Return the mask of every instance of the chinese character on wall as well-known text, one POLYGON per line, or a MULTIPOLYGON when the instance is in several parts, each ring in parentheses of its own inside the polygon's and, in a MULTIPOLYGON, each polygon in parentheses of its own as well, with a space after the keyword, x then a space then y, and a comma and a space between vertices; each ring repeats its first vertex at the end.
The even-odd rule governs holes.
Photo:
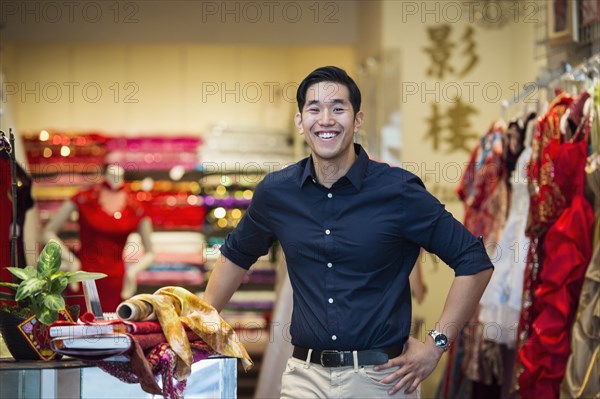
MULTIPOLYGON (((448 23, 427 27, 427 36, 431 44, 423 50, 430 58, 430 65, 426 72, 428 76, 441 80, 454 76, 460 80, 468 75, 479 62, 479 57, 476 51, 477 46, 474 37, 475 32, 472 26, 467 26, 456 42, 452 40, 453 32, 452 26, 448 23)), ((426 120, 428 127, 423 140, 431 142, 434 151, 440 151, 443 144, 449 153, 460 151, 470 152, 470 141, 477 138, 477 134, 472 131, 472 126, 469 118, 478 113, 476 108, 468 104, 463 103, 459 97, 452 104, 444 110, 441 104, 432 102, 430 116, 426 120)))

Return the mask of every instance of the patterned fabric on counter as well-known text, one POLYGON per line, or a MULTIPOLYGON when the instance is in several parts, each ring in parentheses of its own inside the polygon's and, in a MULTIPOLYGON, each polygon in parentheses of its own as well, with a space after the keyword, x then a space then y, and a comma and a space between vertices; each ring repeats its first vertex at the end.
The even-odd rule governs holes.
POLYGON ((171 347, 179 357, 176 368, 176 377, 181 380, 189 376, 191 370, 192 358, 191 348, 182 323, 186 324, 197 334, 216 352, 228 356, 240 358, 245 371, 251 368, 253 363, 234 330, 224 321, 213 307, 195 295, 180 287, 164 287, 151 294, 140 294, 133 297, 131 302, 126 300, 119 306, 125 306, 129 304, 135 305, 135 301, 142 301, 151 305, 161 325, 171 347))
MULTIPOLYGON (((186 379, 177 379, 177 366, 179 358, 176 352, 165 342, 156 346, 145 355, 139 344, 135 346, 131 362, 103 361, 86 362, 101 369, 122 381, 128 383, 139 383, 144 391, 156 395, 161 395, 165 398, 172 399, 183 399, 187 381, 186 379), (160 375, 163 383, 162 390, 158 385, 155 378, 160 375)), ((206 359, 215 352, 207 344, 201 341, 190 342, 193 363, 206 359)))

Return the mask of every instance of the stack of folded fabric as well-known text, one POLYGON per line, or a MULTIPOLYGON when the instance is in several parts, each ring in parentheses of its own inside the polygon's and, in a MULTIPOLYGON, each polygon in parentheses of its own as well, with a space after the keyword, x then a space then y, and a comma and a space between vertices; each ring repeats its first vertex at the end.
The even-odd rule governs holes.
MULTIPOLYGON (((133 346, 134 339, 144 351, 151 349, 160 344, 168 342, 159 322, 155 320, 140 321, 110 320, 97 320, 94 315, 88 312, 82 315, 79 323, 60 321, 55 322, 49 329, 49 334, 52 339, 51 344, 53 350, 59 353, 86 360, 100 359, 112 361, 130 361, 127 356, 117 356, 129 352, 133 346)), ((184 326, 189 342, 201 341, 200 337, 187 326, 184 326)))
POLYGON ((198 162, 197 154, 201 141, 198 137, 190 136, 166 137, 154 136, 127 137, 113 138, 107 145, 108 153, 106 159, 107 163, 114 163, 120 165, 127 171, 134 170, 138 171, 159 170, 168 170, 176 166, 183 166, 185 170, 193 170, 198 162))
MULTIPOLYGON (((194 290, 200 288, 204 283, 204 261, 202 252, 206 245, 204 235, 198 232, 160 232, 154 231, 152 235, 152 243, 156 258, 151 267, 137 275, 137 285, 143 287, 140 292, 152 292, 159 287, 170 285, 184 286, 194 290)), ((130 238, 130 242, 136 245, 142 245, 140 236, 134 233, 130 238)), ((135 254, 127 260, 133 263, 138 260, 135 254)))
POLYGON ((125 382, 132 383, 139 383, 144 391, 170 398, 178 398, 182 397, 192 364, 215 354, 224 356, 240 358, 243 366, 246 370, 252 367, 252 361, 233 329, 223 320, 212 306, 188 291, 180 287, 164 287, 152 294, 143 294, 137 295, 119 305, 117 310, 120 320, 106 321, 97 321, 89 314, 81 318, 79 324, 57 323, 50 328, 62 328, 56 334, 67 336, 53 338, 53 348, 56 352, 85 360, 125 382), (70 336, 68 332, 79 329, 80 337, 70 336), (114 355, 124 356, 128 361, 116 361, 114 355), (162 389, 157 383, 157 378, 160 374, 162 381, 162 389), (88 328, 79 326, 84 323, 88 328), (94 341, 103 343, 94 345, 94 341))

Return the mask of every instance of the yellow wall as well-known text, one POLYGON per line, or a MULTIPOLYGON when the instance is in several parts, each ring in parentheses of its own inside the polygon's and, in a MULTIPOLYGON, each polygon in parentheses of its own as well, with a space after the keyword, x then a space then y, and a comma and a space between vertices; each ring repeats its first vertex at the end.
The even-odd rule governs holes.
MULTIPOLYGON (((507 99, 519 92, 524 84, 534 81, 544 63, 534 58, 534 22, 543 16, 537 15, 521 16, 515 19, 520 23, 511 23, 501 29, 486 29, 470 21, 468 14, 458 21, 454 12, 459 2, 442 0, 438 1, 383 1, 381 37, 383 49, 400 49, 402 86, 397 88, 400 92, 402 118, 403 146, 402 154, 403 166, 421 176, 424 180, 428 189, 437 195, 458 220, 463 220, 463 206, 454 193, 459 177, 457 171, 461 172, 469 158, 468 152, 445 153, 445 146, 439 151, 433 151, 431 142, 424 139, 428 129, 427 120, 431 114, 431 103, 437 103, 442 112, 451 106, 458 85, 466 103, 476 109, 478 114, 470 116, 471 130, 479 136, 483 135, 493 120, 501 115, 500 99, 507 99), (458 69, 466 60, 460 38, 469 26, 475 29, 476 52, 480 62, 462 79, 449 73, 443 79, 427 76, 427 70, 431 64, 431 58, 423 49, 433 46, 426 31, 428 27, 446 23, 450 28, 449 42, 454 42, 459 46, 451 50, 450 64, 458 69), (469 87, 474 87, 469 102, 469 87), (496 95, 495 87, 500 89, 500 96, 496 95), (486 93, 483 89, 486 84, 490 90, 486 93)), ((453 271, 440 261, 433 261, 431 256, 426 256, 422 266, 428 292, 423 305, 413 304, 413 316, 425 319, 425 328, 420 331, 422 341, 426 338, 425 331, 433 328, 441 312, 453 275, 453 271)), ((422 398, 429 398, 434 396, 446 359, 445 355, 433 375, 422 384, 422 398)), ((520 109, 520 105, 510 108, 506 114, 507 119, 520 109)), ((474 147, 475 142, 471 141, 469 147, 474 147)))
POLYGON ((6 98, 13 106, 14 122, 21 132, 33 131, 45 128, 67 130, 97 130, 112 134, 162 134, 205 133, 213 124, 228 123, 238 126, 289 129, 295 109, 295 93, 298 83, 314 68, 327 64, 335 64, 352 71, 354 63, 354 50, 350 47, 316 47, 173 45, 136 45, 42 44, 10 43, 5 46, 4 70, 6 77, 6 98))

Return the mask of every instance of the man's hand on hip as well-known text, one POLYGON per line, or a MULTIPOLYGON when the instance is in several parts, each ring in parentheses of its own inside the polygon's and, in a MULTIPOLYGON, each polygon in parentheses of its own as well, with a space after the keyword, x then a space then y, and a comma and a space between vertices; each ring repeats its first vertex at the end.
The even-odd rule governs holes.
POLYGON ((424 343, 414 338, 410 337, 406 344, 406 349, 403 354, 391 359, 386 363, 374 367, 375 371, 384 370, 391 367, 400 367, 379 382, 387 384, 397 382, 394 387, 390 389, 388 393, 392 395, 404 388, 407 394, 414 392, 418 387, 420 383, 432 373, 443 354, 443 350, 434 345, 433 340, 429 339, 424 343))

